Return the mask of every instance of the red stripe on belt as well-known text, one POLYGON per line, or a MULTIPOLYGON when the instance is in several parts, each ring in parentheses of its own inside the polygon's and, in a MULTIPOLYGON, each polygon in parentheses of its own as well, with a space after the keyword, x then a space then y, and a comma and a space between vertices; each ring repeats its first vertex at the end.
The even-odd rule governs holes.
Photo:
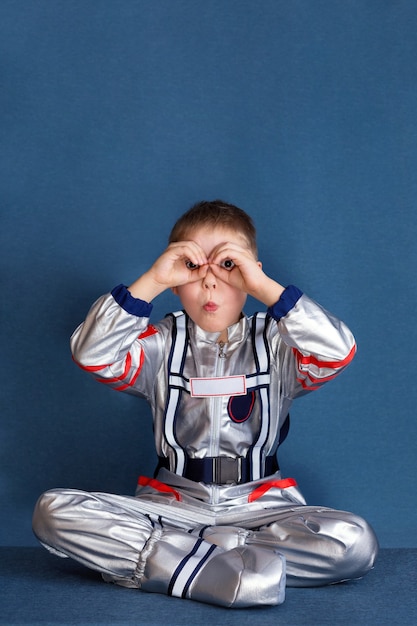
POLYGON ((179 492, 173 488, 166 484, 162 482, 155 479, 144 476, 139 476, 138 481, 138 485, 143 486, 149 486, 158 491, 166 493, 171 493, 175 496, 176 500, 181 501, 181 496, 179 492))
POLYGON ((270 488, 284 489, 298 485, 294 478, 284 478, 286 479, 275 480, 269 481, 262 484, 253 491, 248 497, 248 502, 252 502, 258 499, 264 495, 270 488))

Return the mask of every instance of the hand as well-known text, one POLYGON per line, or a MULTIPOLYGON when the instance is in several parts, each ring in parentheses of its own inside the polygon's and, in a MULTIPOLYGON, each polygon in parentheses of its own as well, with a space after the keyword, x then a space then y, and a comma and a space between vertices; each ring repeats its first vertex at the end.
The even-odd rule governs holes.
POLYGON ((268 306, 275 304, 284 290, 284 287, 266 275, 262 269, 262 263, 256 260, 251 250, 247 248, 243 248, 234 243, 225 242, 221 244, 213 250, 208 261, 211 270, 216 277, 226 283, 245 292, 268 306))
POLYGON ((129 291, 134 297, 142 299, 149 302, 158 295, 167 289, 203 279, 207 272, 208 266, 208 261, 206 255, 200 246, 194 241, 172 242, 158 259, 154 263, 151 268, 129 287, 129 291))
POLYGON ((173 287, 196 281, 203 278, 207 272, 207 265, 208 261, 206 255, 200 246, 195 241, 179 242, 171 243, 162 255, 158 258, 150 269, 149 273, 155 282, 167 288, 173 287))
POLYGON ((211 253, 208 261, 211 270, 216 277, 226 283, 251 295, 259 281, 263 276, 261 265, 255 258, 251 250, 247 248, 244 248, 235 243, 225 242, 216 247, 211 253))

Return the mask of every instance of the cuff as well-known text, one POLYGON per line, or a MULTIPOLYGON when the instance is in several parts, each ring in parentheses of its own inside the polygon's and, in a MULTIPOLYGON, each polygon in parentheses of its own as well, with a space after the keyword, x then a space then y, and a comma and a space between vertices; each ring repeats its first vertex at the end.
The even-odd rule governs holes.
POLYGON ((284 317, 294 307, 296 303, 303 294, 303 292, 294 285, 289 285, 284 291, 281 295, 279 299, 273 306, 268 308, 267 313, 277 321, 284 317))
POLYGON ((153 307, 151 303, 133 297, 126 287, 122 283, 112 290, 111 294, 117 303, 128 313, 140 317, 145 317, 149 318, 153 307))

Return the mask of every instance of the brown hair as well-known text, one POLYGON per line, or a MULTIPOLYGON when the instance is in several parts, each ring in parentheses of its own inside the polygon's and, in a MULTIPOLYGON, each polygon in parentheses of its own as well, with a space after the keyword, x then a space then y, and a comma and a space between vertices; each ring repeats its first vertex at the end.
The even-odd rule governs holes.
POLYGON ((201 201, 193 206, 177 220, 173 227, 169 237, 170 243, 184 240, 190 232, 196 228, 208 226, 229 228, 240 232, 246 239, 249 246, 257 257, 256 230, 254 224, 250 216, 241 209, 234 205, 230 204, 218 199, 213 201, 201 201))

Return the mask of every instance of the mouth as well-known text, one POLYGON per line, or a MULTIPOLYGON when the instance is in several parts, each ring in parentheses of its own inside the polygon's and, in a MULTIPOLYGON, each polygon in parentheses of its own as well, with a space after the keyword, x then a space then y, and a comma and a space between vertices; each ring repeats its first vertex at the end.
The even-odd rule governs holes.
POLYGON ((216 303, 209 301, 203 307, 204 310, 211 313, 216 312, 219 307, 216 303))

